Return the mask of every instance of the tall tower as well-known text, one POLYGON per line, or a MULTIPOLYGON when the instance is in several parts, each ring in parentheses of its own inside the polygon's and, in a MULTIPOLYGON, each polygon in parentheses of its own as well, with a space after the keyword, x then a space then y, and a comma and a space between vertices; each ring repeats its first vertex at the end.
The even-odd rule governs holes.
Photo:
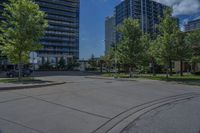
POLYGON ((59 61, 62 56, 66 61, 70 59, 78 59, 79 57, 79 17, 80 1, 78 0, 35 0, 38 5, 39 5, 41 10, 45 12, 47 15, 46 19, 48 20, 49 25, 45 32, 45 36, 41 39, 41 44, 44 46, 42 50, 38 51, 38 55, 40 58, 40 63, 43 63, 48 60, 51 64, 55 64, 59 61))
POLYGON ((110 48, 113 47, 114 47, 116 39, 115 40, 116 36, 116 32, 115 21, 115 16, 110 16, 112 17, 106 17, 105 24, 105 54, 109 53, 110 48))
MULTIPOLYGON (((43 46, 43 49, 37 51, 38 64, 40 65, 48 61, 51 63, 49 64, 55 65, 61 58, 62 57, 67 61, 71 59, 78 59, 79 57, 79 19, 80 5, 80 1, 78 0, 35 0, 35 1, 40 7, 40 9, 46 13, 46 18, 48 21, 48 27, 45 32, 45 35, 41 38, 40 42, 43 46)), ((2 3, 3 3, 8 0, 0 0, 0 11, 2 12, 3 8, 2 3)), ((2 20, 3 19, 1 15, 2 14, 1 12, 0 16, 0 20, 2 20)))
POLYGON ((167 6, 151 0, 125 0, 115 7, 116 17, 116 25, 120 25, 124 20, 125 19, 131 17, 131 18, 140 20, 140 23, 142 31, 145 32, 152 34, 154 34, 155 31, 156 33, 156 23, 157 25, 160 21, 159 22, 159 17, 163 17, 163 12, 166 7, 167 9, 167 6))

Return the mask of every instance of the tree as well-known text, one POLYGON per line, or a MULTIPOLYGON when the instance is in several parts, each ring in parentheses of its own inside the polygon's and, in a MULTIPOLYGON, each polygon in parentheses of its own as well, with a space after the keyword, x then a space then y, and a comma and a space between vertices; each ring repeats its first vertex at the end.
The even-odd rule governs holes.
POLYGON ((41 11, 40 10, 38 5, 34 2, 30 0, 8 0, 8 3, 4 3, 4 10, 3 17, 6 19, 1 22, 0 29, 2 36, 0 41, 4 44, 1 48, 3 52, 12 63, 17 64, 18 64, 19 74, 19 75, 18 79, 21 80, 21 65, 28 62, 30 52, 38 50, 42 47, 41 46, 38 42, 40 38, 40 37, 44 35, 44 31, 47 26, 47 21, 43 18, 45 18, 45 13, 41 11))
POLYGON ((79 67, 80 65, 77 60, 77 59, 72 58, 68 60, 67 67, 68 70, 74 70, 75 67, 79 67))
POLYGON ((195 73, 196 71, 196 64, 199 63, 200 63, 200 56, 193 56, 190 61, 192 65, 192 72, 195 73))
POLYGON ((155 55, 157 61, 159 61, 159 63, 165 65, 167 73, 167 77, 168 77, 169 71, 170 68, 170 76, 172 76, 172 61, 174 60, 176 51, 175 52, 175 47, 177 36, 179 32, 179 28, 176 19, 172 17, 172 10, 169 8, 167 8, 164 12, 164 18, 163 18, 158 26, 159 35, 158 35, 156 39, 156 43, 153 44, 155 44, 154 49, 157 49, 156 57, 155 55))
POLYGON ((188 35, 186 39, 186 42, 193 46, 194 51, 193 55, 190 61, 192 64, 193 72, 196 72, 196 68, 195 67, 197 63, 200 63, 200 47, 199 49, 200 45, 200 30, 195 30, 193 31, 188 33, 188 35))
POLYGON ((105 56, 101 56, 99 60, 100 71, 102 74, 103 70, 103 66, 105 63, 105 56))
POLYGON ((45 69, 49 70, 50 68, 51 70, 51 64, 48 58, 47 61, 43 64, 42 68, 45 69))
POLYGON ((114 48, 110 48, 108 54, 107 53, 104 57, 104 61, 106 65, 106 67, 107 67, 109 72, 110 72, 112 65, 113 67, 114 62, 115 58, 114 60, 115 56, 115 49, 114 48))
POLYGON ((200 41, 200 30, 193 30, 195 31, 190 31, 188 34, 187 38, 186 39, 187 43, 190 43, 191 45, 198 46, 199 48, 200 43, 199 45, 200 41))
POLYGON ((194 52, 193 47, 193 45, 189 42, 190 41, 186 39, 188 38, 189 40, 188 35, 189 34, 191 33, 188 33, 179 32, 176 40, 177 40, 176 44, 175 48, 176 46, 176 60, 177 58, 180 62, 180 75, 183 76, 183 62, 187 60, 187 61, 190 60, 194 52))
POLYGON ((89 62, 88 62, 92 68, 92 69, 96 69, 97 67, 97 58, 96 60, 94 54, 92 54, 90 60, 89 58, 89 62))
POLYGON ((135 20, 131 18, 129 18, 125 20, 121 26, 119 26, 118 31, 121 35, 121 39, 118 45, 117 50, 118 61, 123 64, 124 64, 128 65, 130 74, 130 76, 132 76, 133 68, 136 68, 144 63, 145 55, 146 55, 145 52, 147 48, 147 47, 145 43, 147 42, 143 40, 147 38, 145 37, 144 37, 140 27, 140 24, 138 20, 135 20))
POLYGON ((158 56, 157 41, 155 40, 149 40, 149 44, 150 44, 147 52, 148 54, 149 59, 152 65, 153 76, 156 76, 156 69, 155 71, 156 63, 161 61, 157 60, 160 58, 157 58, 158 56))
POLYGON ((61 57, 58 63, 60 69, 61 67, 61 69, 65 68, 66 64, 66 62, 64 58, 62 57, 61 57))

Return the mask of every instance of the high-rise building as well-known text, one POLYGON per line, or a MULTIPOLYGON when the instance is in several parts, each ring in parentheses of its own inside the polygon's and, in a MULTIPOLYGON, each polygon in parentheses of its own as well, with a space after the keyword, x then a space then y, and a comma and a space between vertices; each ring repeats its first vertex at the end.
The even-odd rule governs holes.
MULTIPOLYGON (((158 32, 156 26, 158 23, 159 25, 160 20, 164 15, 164 9, 169 8, 169 7, 159 3, 152 0, 125 0, 123 1, 115 7, 115 13, 113 17, 110 17, 106 18, 105 25, 105 42, 106 52, 107 54, 108 50, 112 44, 116 44, 120 39, 121 34, 116 31, 116 27, 117 27, 121 25, 125 19, 130 18, 136 19, 140 21, 141 28, 143 32, 148 33, 153 37, 155 34, 156 36, 158 32), (115 34, 115 37, 112 36, 115 34), (112 40, 114 39, 115 41, 112 40)), ((175 18, 177 21, 178 23, 178 20, 179 19, 175 18)))
POLYGON ((3 11, 3 3, 7 0, 1 0, 0 3, 0 20, 2 20, 3 19, 2 15, 3 11))
MULTIPOLYGON (((52 64, 56 64, 60 59, 62 56, 66 61, 69 59, 78 59, 79 57, 79 19, 80 1, 78 0, 35 0, 35 1, 40 7, 40 9, 46 13, 49 26, 48 27, 45 32, 45 34, 41 39, 40 43, 43 45, 43 49, 37 51, 38 60, 38 64, 42 64, 46 62, 47 60, 52 64)), ((6 0, 1 0, 0 3, 0 10, 4 10, 3 9, 1 5, 6 0)))
POLYGON ((151 0, 125 0, 115 7, 116 19, 116 25, 120 25, 124 20, 125 19, 130 17, 134 19, 138 19, 139 20, 141 24, 141 28, 143 32, 146 32, 152 34, 156 33, 156 23, 157 25, 160 21, 159 17, 163 17, 163 12, 166 7, 167 9, 167 6, 151 0))
POLYGON ((188 31, 197 30, 195 29, 200 29, 200 18, 198 19, 197 19, 187 22, 189 23, 185 25, 185 29, 186 33, 188 31))
POLYGON ((106 17, 105 24, 105 54, 107 54, 109 52, 110 48, 114 46, 115 44, 116 38, 115 40, 116 36, 116 32, 115 21, 115 16, 110 16, 112 17, 106 17))
MULTIPOLYGON (((4 56, 2 56, 1 51, 0 49, 0 69, 1 69, 5 68, 3 67, 6 66, 7 62, 7 58, 4 56)), ((0 0, 0 21, 2 21, 4 19, 2 15, 3 11, 3 3, 7 0, 0 0)), ((1 45, 2 45, 1 41, 0 44, 1 45)))
POLYGON ((65 60, 72 59, 72 58, 77 59, 79 58, 79 0, 35 0, 39 5, 41 10, 45 12, 47 15, 47 17, 49 25, 45 32, 45 36, 41 39, 41 44, 45 47, 41 50, 37 52, 40 58, 40 62, 42 63, 48 60, 53 64, 54 63, 56 64, 61 57, 64 57, 65 60))

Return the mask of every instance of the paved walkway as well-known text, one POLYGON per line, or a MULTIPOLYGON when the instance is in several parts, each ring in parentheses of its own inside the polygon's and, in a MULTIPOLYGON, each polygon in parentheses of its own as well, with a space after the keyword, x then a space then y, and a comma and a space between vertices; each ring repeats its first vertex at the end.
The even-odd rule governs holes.
MULTIPOLYGON (((199 96, 192 97, 200 92, 200 87, 188 86, 181 85, 155 81, 125 81, 113 80, 99 79, 85 78, 85 75, 77 75, 69 74, 68 77, 67 74, 58 76, 53 75, 40 77, 42 79, 56 81, 73 81, 66 84, 55 86, 39 88, 35 89, 17 90, 0 92, 0 133, 91 133, 100 132, 104 133, 108 131, 107 129, 119 129, 116 127, 123 127, 124 122, 119 125, 122 120, 129 117, 128 113, 133 114, 133 108, 145 103, 159 99, 161 99, 172 96, 184 94, 186 96, 180 96, 176 97, 177 102, 169 103, 169 105, 181 105, 183 101, 191 102, 199 96), (112 121, 112 123, 108 122, 112 121)), ((200 107, 197 103, 196 105, 187 110, 190 111, 195 107, 200 107)), ((131 132, 134 124, 133 124, 128 128, 131 132)), ((163 133, 167 133, 168 130, 163 129, 163 133)), ((199 121, 194 121, 198 125, 200 125, 199 121)), ((174 111, 179 111, 179 107, 174 111)), ((128 123, 124 126, 127 126, 132 122, 128 123)), ((174 97, 171 101, 176 99, 174 97)), ((162 133, 160 132, 153 132, 156 133, 162 133)), ((167 101, 162 101, 163 103, 167 101)), ((118 131, 114 133, 120 132, 118 131)))

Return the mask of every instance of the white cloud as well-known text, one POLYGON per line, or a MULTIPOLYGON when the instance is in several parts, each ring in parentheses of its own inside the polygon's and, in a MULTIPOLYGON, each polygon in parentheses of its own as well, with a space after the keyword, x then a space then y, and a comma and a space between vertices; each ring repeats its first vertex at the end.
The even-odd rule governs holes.
POLYGON ((169 6, 172 6, 174 10, 174 13, 172 13, 176 16, 181 15, 188 15, 200 12, 200 0, 155 0, 153 1, 157 1, 157 2, 165 4, 169 6))
MULTIPOLYGON (((152 0, 166 5, 167 5, 172 7, 174 11, 173 14, 174 16, 183 15, 192 15, 190 14, 200 13, 200 0, 152 0)), ((125 1, 123 0, 117 0, 120 1, 125 1)), ((109 1, 107 0, 102 0, 105 1, 109 1)))

